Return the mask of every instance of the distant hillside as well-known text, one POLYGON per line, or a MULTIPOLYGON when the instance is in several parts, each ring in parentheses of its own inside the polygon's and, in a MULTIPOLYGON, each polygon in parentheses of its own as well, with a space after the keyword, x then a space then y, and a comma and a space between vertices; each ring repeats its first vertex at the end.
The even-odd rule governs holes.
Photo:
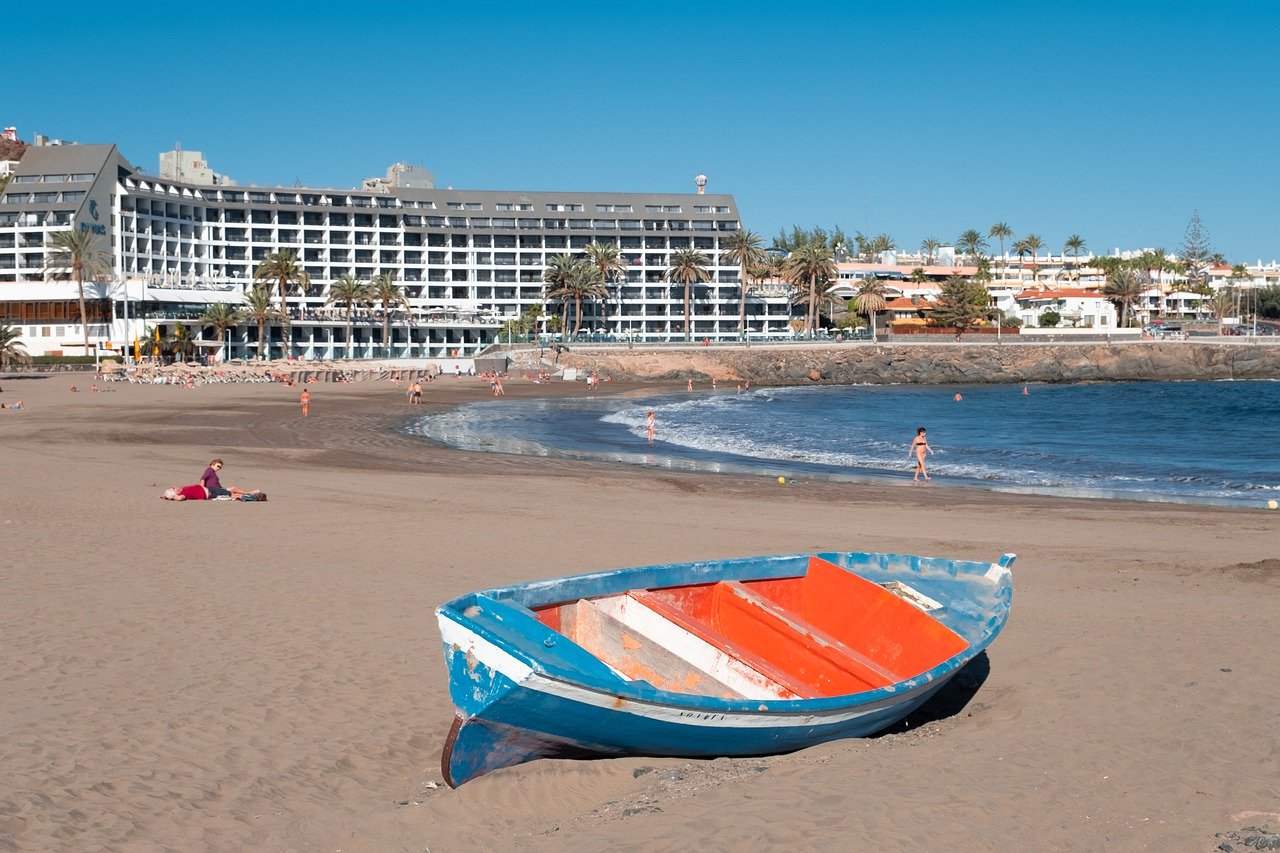
POLYGON ((28 148, 28 144, 20 140, 10 140, 6 138, 0 137, 0 161, 9 160, 20 160, 28 148))

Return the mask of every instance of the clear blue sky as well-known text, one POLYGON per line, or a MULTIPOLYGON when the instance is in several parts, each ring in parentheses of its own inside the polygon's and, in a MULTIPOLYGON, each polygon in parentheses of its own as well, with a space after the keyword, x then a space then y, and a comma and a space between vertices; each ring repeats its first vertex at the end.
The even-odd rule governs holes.
POLYGON ((475 189, 689 191, 698 171, 710 176, 709 191, 735 194, 746 226, 771 238, 781 226, 818 224, 892 235, 904 249, 1004 220, 1020 235, 1036 232, 1055 250, 1075 231, 1095 250, 1161 245, 1176 251, 1193 208, 1199 210, 1214 247, 1236 261, 1280 256, 1280 2, 910 2, 778 4, 728 3, 492 3, 26 3, 7 9, 4 53, 10 76, 0 96, 0 124, 85 142, 114 141, 133 163, 155 171, 158 153, 178 141, 242 183, 352 186, 398 160, 426 164, 441 185, 475 189))

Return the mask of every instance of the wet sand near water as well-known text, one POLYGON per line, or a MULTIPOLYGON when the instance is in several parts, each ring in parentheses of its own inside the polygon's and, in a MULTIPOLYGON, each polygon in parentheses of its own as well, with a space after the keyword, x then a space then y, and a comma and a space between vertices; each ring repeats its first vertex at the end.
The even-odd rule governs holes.
MULTIPOLYGON (((403 386, 375 382, 313 386, 310 418, 300 418, 297 388, 274 385, 182 387, 114 385, 109 393, 69 393, 70 378, 4 379, 1 401, 25 400, 29 412, 0 411, 0 850, 241 848, 367 850, 759 848, 1214 849, 1217 834, 1253 825, 1280 828, 1279 621, 1268 614, 1280 590, 1280 512, 1010 495, 933 485, 797 483, 455 451, 394 432, 407 416, 491 397, 486 383, 445 378, 424 386, 425 406, 409 407, 403 386), (452 714, 432 608, 448 598, 486 586, 598 569, 698 559, 833 549, 895 551, 988 560, 1015 550, 1015 606, 1007 629, 988 652, 904 725, 886 734, 760 759, 543 761, 495 773, 452 792, 441 784, 438 757, 452 714), (164 487, 194 482, 212 457, 224 458, 223 483, 267 490, 267 504, 162 502, 164 487)), ((505 382, 508 398, 585 392, 584 384, 505 382)), ((645 387, 607 382, 599 393, 641 393, 645 387)))

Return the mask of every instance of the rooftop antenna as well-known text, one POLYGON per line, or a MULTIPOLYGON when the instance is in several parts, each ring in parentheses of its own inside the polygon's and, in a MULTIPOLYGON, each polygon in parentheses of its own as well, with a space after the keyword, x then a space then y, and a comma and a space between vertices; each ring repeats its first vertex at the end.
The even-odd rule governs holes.
POLYGON ((698 174, 694 179, 698 194, 705 194, 705 188, 709 179, 703 174, 698 174))

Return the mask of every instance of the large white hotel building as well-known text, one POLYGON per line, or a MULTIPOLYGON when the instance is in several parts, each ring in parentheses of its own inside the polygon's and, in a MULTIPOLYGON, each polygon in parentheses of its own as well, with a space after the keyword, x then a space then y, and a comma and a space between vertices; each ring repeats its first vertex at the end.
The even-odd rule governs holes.
MULTIPOLYGON (((720 260, 721 240, 740 227, 738 210, 732 195, 438 190, 425 169, 393 167, 386 178, 366 181, 363 189, 238 186, 209 170, 194 152, 163 156, 161 178, 134 168, 112 144, 38 144, 9 166, 12 177, 0 200, 0 321, 18 328, 29 353, 83 353, 75 284, 47 277, 47 238, 61 229, 87 229, 98 233, 112 272, 88 285, 90 340, 120 348, 150 328, 167 335, 179 322, 198 329, 197 319, 213 303, 241 304, 259 263, 275 252, 292 251, 312 280, 305 293, 290 295, 292 354, 300 358, 342 357, 348 353, 344 310, 327 302, 329 283, 345 273, 363 281, 389 273, 402 285, 411 309, 395 313, 389 351, 381 345, 382 322, 369 310, 356 327, 351 351, 358 357, 434 357, 473 354, 495 341, 507 321, 544 302, 543 273, 553 255, 580 253, 592 241, 616 244, 628 269, 624 279, 611 283, 609 299, 584 304, 586 330, 638 341, 683 337, 683 287, 664 280, 673 250, 697 248, 710 259, 711 281, 694 289, 693 337, 726 340, 738 337, 739 271, 720 260)), ((785 294, 767 291, 748 295, 747 326, 755 334, 786 333, 792 310, 785 294)), ((246 323, 231 331, 230 357, 252 356, 258 348, 256 324, 246 323)), ((283 352, 280 324, 270 330, 270 354, 283 352)))

